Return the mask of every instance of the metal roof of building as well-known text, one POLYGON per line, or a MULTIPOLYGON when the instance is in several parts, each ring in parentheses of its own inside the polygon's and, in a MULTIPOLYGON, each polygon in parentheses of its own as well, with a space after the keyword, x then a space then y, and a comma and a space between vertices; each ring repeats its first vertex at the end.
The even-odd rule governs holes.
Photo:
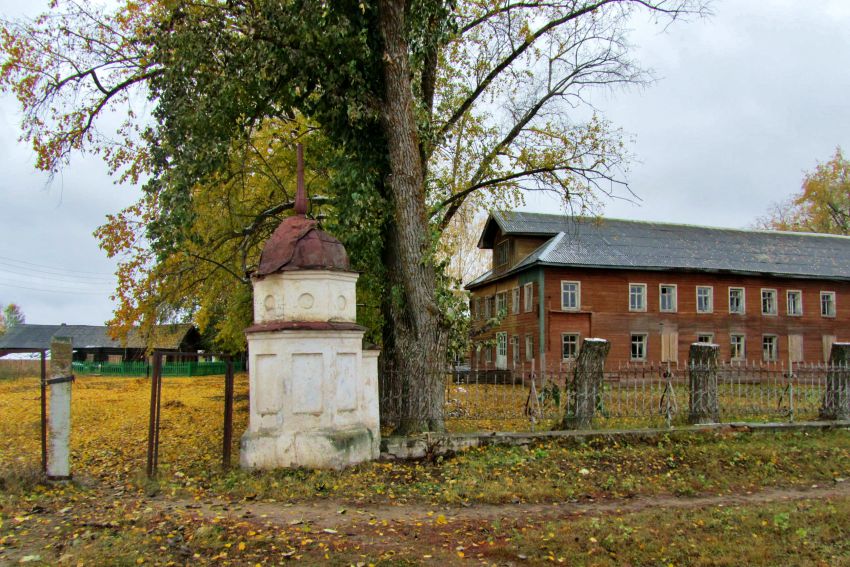
MULTIPOLYGON (((71 337, 73 349, 111 348, 116 349, 128 348, 141 349, 146 348, 147 343, 137 330, 133 329, 128 335, 126 344, 111 338, 108 333, 108 326, 78 325, 48 325, 20 324, 12 327, 4 334, 0 336, 0 351, 19 349, 49 349, 51 340, 54 336, 71 337)), ((154 331, 154 348, 177 350, 187 335, 193 328, 192 324, 158 325, 154 331)))
POLYGON ((733 229, 626 220, 517 212, 493 212, 491 218, 505 235, 552 234, 552 238, 509 270, 496 276, 489 272, 469 284, 473 286, 537 265, 570 266, 602 268, 700 271, 724 272, 838 280, 850 280, 850 237, 821 234, 733 229))

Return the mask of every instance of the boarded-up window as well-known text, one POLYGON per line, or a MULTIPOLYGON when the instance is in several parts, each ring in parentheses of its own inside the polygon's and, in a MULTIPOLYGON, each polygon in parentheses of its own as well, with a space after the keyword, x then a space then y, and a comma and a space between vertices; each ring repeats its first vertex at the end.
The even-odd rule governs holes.
POLYGON ((108 355, 108 362, 111 363, 121 363, 123 360, 123 356, 119 354, 115 354, 111 355, 108 355))
POLYGON ((798 334, 788 335, 789 357, 791 362, 801 362, 804 360, 803 353, 803 336, 798 334))
POLYGON ((836 335, 823 335, 822 339, 823 343, 823 349, 824 361, 828 362, 831 354, 832 345, 836 340, 836 335))
POLYGON ((678 362, 678 333, 671 331, 663 331, 661 338, 662 355, 661 362, 678 362))

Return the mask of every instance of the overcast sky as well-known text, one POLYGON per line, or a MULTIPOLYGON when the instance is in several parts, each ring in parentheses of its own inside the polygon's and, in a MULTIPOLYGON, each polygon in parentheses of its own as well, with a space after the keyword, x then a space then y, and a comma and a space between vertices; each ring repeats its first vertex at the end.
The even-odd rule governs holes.
MULTIPOLYGON (((836 146, 850 147, 850 71, 850 3, 845 0, 802 2, 795 0, 726 0, 713 3, 713 18, 677 24, 664 31, 635 21, 635 58, 654 71, 658 81, 648 88, 596 96, 595 103, 608 119, 624 130, 635 158, 627 180, 641 202, 606 201, 607 216, 731 227, 748 227, 772 202, 782 200, 798 190, 803 173, 831 157, 836 146)), ((8 96, 0 102, 0 303, 19 303, 30 323, 101 324, 110 317, 114 264, 107 260, 91 233, 108 215, 135 201, 139 188, 113 185, 100 161, 79 157, 48 187, 46 177, 34 170, 32 150, 18 143, 18 108, 8 96)), ((9 0, 0 0, 0 15, 16 18, 35 5, 9 0)), ((543 199, 529 199, 528 210, 559 212, 559 204, 543 199)))

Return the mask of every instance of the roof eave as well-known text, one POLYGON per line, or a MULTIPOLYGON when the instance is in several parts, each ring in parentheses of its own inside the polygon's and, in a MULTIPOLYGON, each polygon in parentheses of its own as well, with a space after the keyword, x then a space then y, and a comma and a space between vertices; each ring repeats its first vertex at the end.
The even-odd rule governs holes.
POLYGON ((803 274, 795 274, 775 272, 717 269, 703 268, 686 268, 655 266, 620 266, 589 264, 572 264, 536 260, 526 265, 517 267, 476 283, 472 282, 464 288, 470 291, 501 280, 524 271, 535 266, 561 268, 602 269, 625 271, 645 271, 699 273, 706 273, 753 276, 794 279, 836 281, 850 281, 850 277, 803 274))

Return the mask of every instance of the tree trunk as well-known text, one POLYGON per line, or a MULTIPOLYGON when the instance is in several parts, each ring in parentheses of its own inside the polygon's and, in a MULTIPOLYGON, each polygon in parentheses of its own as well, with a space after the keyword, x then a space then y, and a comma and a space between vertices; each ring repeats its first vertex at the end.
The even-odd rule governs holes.
POLYGON ((690 400, 689 422, 693 424, 706 423, 716 423, 720 421, 718 400, 717 373, 719 346, 712 344, 694 343, 690 347, 688 368, 689 372, 690 400))
POLYGON ((820 412, 820 419, 837 420, 850 420, 850 343, 832 343, 826 382, 826 387, 820 412))
POLYGON ((414 111, 414 101, 408 57, 408 47, 404 32, 404 0, 380 0, 379 5, 379 24, 384 44, 383 66, 385 87, 385 96, 382 109, 382 121, 389 149, 390 176, 388 182, 392 212, 386 226, 386 261, 389 295, 386 299, 388 332, 385 354, 389 367, 384 383, 399 395, 396 433, 401 434, 443 430, 443 410, 444 388, 440 372, 445 360, 445 347, 440 315, 436 303, 436 277, 430 249, 430 232, 425 201, 424 172, 414 111))
POLYGON ((599 339, 584 339, 580 352, 576 361, 572 382, 569 386, 566 411, 561 424, 561 429, 588 429, 592 426, 592 422, 597 407, 601 400, 604 376, 604 367, 606 358, 610 349, 610 344, 607 340, 599 339))

